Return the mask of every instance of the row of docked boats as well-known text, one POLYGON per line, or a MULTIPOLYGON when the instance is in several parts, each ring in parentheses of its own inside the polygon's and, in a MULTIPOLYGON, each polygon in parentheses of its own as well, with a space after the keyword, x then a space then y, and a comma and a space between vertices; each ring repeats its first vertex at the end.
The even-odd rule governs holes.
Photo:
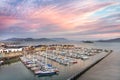
POLYGON ((0 65, 1 65, 5 62, 3 60, 0 60, 0 65))
POLYGON ((38 57, 33 56, 35 57, 30 56, 32 57, 25 56, 21 56, 23 57, 20 57, 20 59, 27 68, 29 69, 36 75, 42 76, 51 75, 57 74, 59 71, 55 66, 54 68, 51 64, 47 64, 47 62, 42 62, 38 59, 36 58, 38 57))
POLYGON ((101 49, 96 49, 90 48, 92 49, 84 48, 74 48, 72 49, 68 49, 58 50, 60 49, 56 50, 48 50, 41 52, 36 52, 36 54, 42 57, 46 57, 46 58, 51 60, 54 61, 58 62, 59 64, 66 65, 70 65, 78 62, 77 61, 76 59, 87 60, 91 57, 89 56, 93 56, 99 53, 103 52, 103 50, 101 49))
MULTIPOLYGON (((66 65, 66 66, 69 65, 77 63, 77 60, 74 59, 69 57, 62 56, 57 54, 52 53, 48 53, 50 54, 47 54, 47 58, 51 60, 59 63, 59 64, 66 65)), ((41 55, 39 56, 46 57, 45 53, 41 53, 43 54, 39 54, 41 55)))
POLYGON ((64 56, 65 56, 73 58, 78 59, 86 60, 90 58, 90 56, 93 56, 99 53, 104 52, 104 50, 102 49, 95 49, 91 48, 93 49, 83 48, 75 48, 77 49, 69 50, 64 50, 58 54, 64 56))
POLYGON ((89 59, 89 56, 88 56, 84 54, 78 53, 72 52, 74 53, 68 53, 62 52, 64 53, 60 53, 59 55, 66 56, 72 58, 85 60, 89 59))

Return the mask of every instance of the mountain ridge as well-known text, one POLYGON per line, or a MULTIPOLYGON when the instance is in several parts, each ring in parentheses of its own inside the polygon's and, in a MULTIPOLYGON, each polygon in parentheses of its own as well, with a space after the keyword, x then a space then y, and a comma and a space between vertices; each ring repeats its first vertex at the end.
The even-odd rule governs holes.
POLYGON ((37 38, 39 39, 31 38, 10 38, 2 41, 70 41, 68 39, 62 38, 37 38))
MULTIPOLYGON (((2 41, 19 41, 17 42, 22 41, 44 41, 49 42, 50 41, 61 42, 65 42, 68 41, 66 42, 71 41, 76 41, 74 40, 69 40, 65 38, 36 38, 38 39, 32 38, 10 38, 2 41)), ((120 38, 114 38, 114 39, 100 40, 91 40, 89 41, 95 42, 120 42, 120 38)), ((90 40, 86 40, 88 41, 90 40)), ((81 42, 83 42, 82 40, 81 42)))
POLYGON ((95 41, 98 42, 120 42, 120 38, 116 38, 112 39, 102 40, 95 41))

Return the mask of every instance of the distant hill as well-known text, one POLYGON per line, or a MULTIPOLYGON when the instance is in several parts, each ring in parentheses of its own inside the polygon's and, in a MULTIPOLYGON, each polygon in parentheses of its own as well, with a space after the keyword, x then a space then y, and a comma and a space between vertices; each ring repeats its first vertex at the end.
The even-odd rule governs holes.
MULTIPOLYGON (((32 41, 45 42, 78 42, 80 41, 70 40, 69 40, 65 38, 41 38, 37 39, 31 38, 10 38, 2 41, 6 41, 19 42, 25 42, 32 41)), ((104 40, 90 41, 83 41, 81 42, 87 43, 100 42, 120 42, 120 38, 116 38, 114 39, 104 40)))
POLYGON ((81 41, 84 43, 95 43, 92 41, 81 41))
POLYGON ((41 38, 39 39, 34 39, 34 41, 44 41, 49 42, 50 41, 54 41, 54 40, 47 38, 41 38))
POLYGON ((120 38, 116 38, 115 39, 103 40, 99 40, 95 42, 120 42, 120 38))
POLYGON ((29 38, 11 38, 4 40, 5 41, 33 41, 35 39, 29 38))
POLYGON ((62 41, 60 42, 70 41, 64 38, 41 38, 37 39, 29 38, 10 38, 2 41, 14 41, 18 42, 27 41, 25 42, 30 41, 42 41, 40 42, 44 41, 48 42, 53 41, 59 42, 62 41))
POLYGON ((61 42, 70 41, 68 39, 62 38, 50 38, 55 41, 61 42))

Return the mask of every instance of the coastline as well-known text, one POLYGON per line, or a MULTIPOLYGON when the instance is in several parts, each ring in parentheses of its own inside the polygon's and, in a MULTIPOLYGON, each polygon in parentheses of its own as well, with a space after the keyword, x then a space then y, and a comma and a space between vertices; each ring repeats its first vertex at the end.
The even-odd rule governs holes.
POLYGON ((6 56, 0 58, 1 61, 2 59, 3 63, 2 65, 7 64, 8 64, 19 61, 19 57, 23 55, 20 53, 15 53, 17 54, 13 53, 13 54, 4 55, 6 56))

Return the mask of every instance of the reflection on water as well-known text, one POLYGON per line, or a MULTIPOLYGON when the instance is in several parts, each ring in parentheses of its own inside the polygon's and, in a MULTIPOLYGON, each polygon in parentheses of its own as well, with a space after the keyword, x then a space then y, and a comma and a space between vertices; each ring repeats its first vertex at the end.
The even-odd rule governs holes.
MULTIPOLYGON (((50 61, 48 62, 53 64, 53 66, 56 66, 60 71, 61 72, 57 75, 49 76, 44 77, 36 76, 29 70, 20 62, 18 62, 8 65, 2 66, 0 69, 0 80, 65 80, 72 75, 78 72, 83 69, 83 68, 89 64, 97 58, 103 55, 99 55, 98 57, 94 57, 94 56, 87 61, 79 60, 78 59, 78 63, 71 66, 65 66, 61 65, 56 62, 48 60, 50 61)), ((90 47, 94 48, 98 48, 111 49, 115 51, 113 52, 119 51, 120 43, 95 43, 91 44, 85 43, 81 43, 77 44, 74 45, 84 47, 90 48, 88 47, 92 48, 90 47)))

